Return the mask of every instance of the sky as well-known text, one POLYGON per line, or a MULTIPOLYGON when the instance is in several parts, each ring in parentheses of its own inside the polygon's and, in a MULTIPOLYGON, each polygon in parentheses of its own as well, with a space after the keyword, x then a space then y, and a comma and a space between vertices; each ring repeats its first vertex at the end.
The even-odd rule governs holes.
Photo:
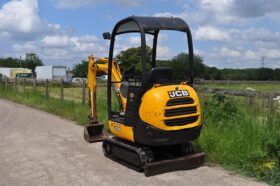
MULTIPOLYGON (((26 53, 36 53, 46 65, 64 65, 71 67, 85 59, 91 54, 97 57, 108 57, 109 42, 102 38, 102 32, 111 32, 114 26, 118 21, 131 15, 142 16, 150 16, 179 17, 186 21, 192 31, 194 48, 195 53, 202 56, 206 65, 221 68, 257 68, 261 67, 280 68, 280 0, 162 0, 44 0, 0 0, 0 57, 24 57, 26 53), (262 56, 264 60, 262 65, 262 56)), ((185 34, 164 31, 159 35, 158 59, 170 59, 187 49, 185 34)), ((130 47, 140 46, 139 34, 128 34, 130 35, 117 37, 115 54, 130 47)), ((148 37, 146 42, 151 45, 152 39, 148 37)))

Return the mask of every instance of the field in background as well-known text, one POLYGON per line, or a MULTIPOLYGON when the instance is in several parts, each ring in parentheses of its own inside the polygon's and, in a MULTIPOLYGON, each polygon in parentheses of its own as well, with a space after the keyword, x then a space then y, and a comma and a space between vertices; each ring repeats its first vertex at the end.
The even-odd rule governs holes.
POLYGON ((253 82, 245 81, 205 81, 207 82, 202 82, 198 85, 201 87, 214 88, 218 88, 232 90, 248 90, 253 89, 257 91, 269 92, 273 91, 280 92, 280 82, 274 82, 270 81, 264 82, 266 81, 261 82, 251 81, 253 82))
MULTIPOLYGON (((280 170, 279 166, 280 158, 280 104, 274 100, 271 105, 271 99, 267 98, 254 97, 252 102, 250 97, 215 94, 203 93, 199 93, 203 111, 203 122, 204 126, 200 137, 196 142, 196 148, 206 151, 208 163, 217 163, 232 170, 240 172, 260 179, 272 184, 280 184, 280 170)), ((63 93, 64 99, 61 101, 61 88, 59 83, 50 83, 48 87, 48 98, 45 97, 45 83, 38 84, 35 91, 32 83, 26 83, 24 89, 23 82, 19 82, 14 94, 13 83, 6 87, 0 85, 0 97, 5 98, 41 109, 67 118, 76 121, 83 126, 88 122, 89 107, 86 99, 85 104, 82 104, 83 94, 83 85, 64 85, 63 93)), ((197 88, 221 88, 229 90, 248 90, 248 87, 255 89, 256 91, 271 92, 279 91, 280 83, 267 83, 263 84, 249 83, 230 83, 217 83, 211 84, 205 83, 197 85, 197 88)), ((99 118, 103 123, 107 123, 107 109, 106 88, 104 82, 98 82, 99 84, 97 95, 98 114, 99 118)))

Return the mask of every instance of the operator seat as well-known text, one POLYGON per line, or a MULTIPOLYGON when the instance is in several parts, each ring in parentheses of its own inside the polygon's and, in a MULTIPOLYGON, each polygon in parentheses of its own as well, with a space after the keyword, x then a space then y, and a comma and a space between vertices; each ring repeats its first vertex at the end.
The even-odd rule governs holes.
POLYGON ((120 91, 123 97, 126 98, 127 98, 128 91, 129 85, 130 84, 126 81, 124 81, 121 83, 120 90, 120 91))
POLYGON ((147 76, 146 85, 147 86, 149 87, 154 85, 155 84, 159 83, 161 84, 165 84, 171 81, 172 81, 172 68, 170 67, 155 67, 151 69, 147 76))

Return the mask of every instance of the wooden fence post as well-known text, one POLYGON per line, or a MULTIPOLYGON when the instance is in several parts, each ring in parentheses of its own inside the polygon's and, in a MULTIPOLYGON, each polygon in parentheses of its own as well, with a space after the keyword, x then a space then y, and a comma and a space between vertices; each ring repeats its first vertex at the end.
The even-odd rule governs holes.
POLYGON ((6 78, 5 81, 5 88, 7 88, 9 80, 9 78, 6 78))
POLYGON ((38 79, 34 78, 33 85, 33 91, 36 92, 37 88, 37 80, 38 79))
POLYGON ((263 109, 265 105, 265 100, 264 96, 265 98, 264 93, 261 93, 260 99, 261 103, 261 109, 263 109))
POLYGON ((252 106, 253 105, 254 97, 251 97, 250 95, 249 100, 249 106, 252 106))
POLYGON ((45 85, 45 98, 48 98, 49 96, 49 92, 48 88, 49 84, 49 80, 47 79, 46 78, 45 85))
POLYGON ((5 80, 5 91, 8 87, 8 76, 5 80))
POLYGON ((271 92, 271 94, 269 98, 269 112, 270 114, 273 113, 273 101, 275 100, 273 100, 275 96, 275 93, 273 92, 271 92))
POLYGON ((14 79, 14 84, 13 88, 14 94, 16 92, 17 80, 17 78, 14 79))
POLYGON ((82 85, 82 104, 85 104, 86 93, 86 89, 85 91, 86 88, 86 85, 85 80, 83 80, 82 85))
POLYGON ((65 80, 61 79, 61 99, 63 102, 64 98, 64 81, 65 80))
POLYGON ((26 78, 24 78, 23 83, 23 90, 25 93, 26 83, 26 78))

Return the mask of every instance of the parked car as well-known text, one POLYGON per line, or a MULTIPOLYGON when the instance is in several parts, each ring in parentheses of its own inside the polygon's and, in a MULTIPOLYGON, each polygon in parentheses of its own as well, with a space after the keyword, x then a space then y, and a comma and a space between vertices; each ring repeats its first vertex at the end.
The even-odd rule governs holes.
POLYGON ((103 75, 99 77, 96 78, 104 81, 106 81, 108 79, 108 75, 103 75))
POLYGON ((84 81, 86 84, 87 82, 87 78, 76 77, 72 79, 72 83, 78 83, 76 84, 81 83, 84 81))

